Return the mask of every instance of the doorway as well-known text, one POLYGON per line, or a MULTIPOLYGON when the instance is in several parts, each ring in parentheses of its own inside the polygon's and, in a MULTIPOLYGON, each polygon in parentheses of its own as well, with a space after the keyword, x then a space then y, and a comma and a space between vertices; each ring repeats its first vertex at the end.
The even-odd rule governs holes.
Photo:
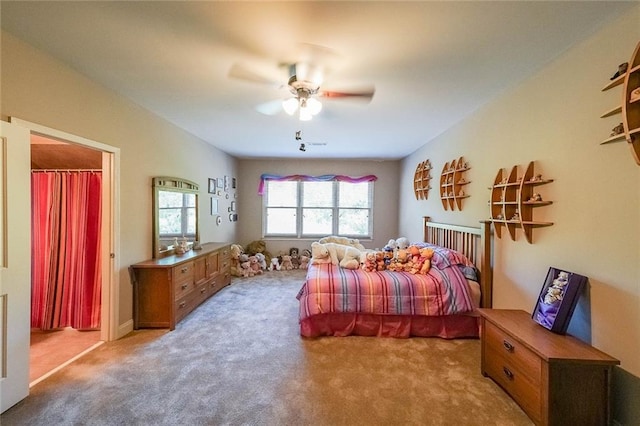
MULTIPOLYGON (((91 178, 99 183, 101 177, 102 154, 99 150, 56 140, 33 134, 30 139, 32 184, 32 221, 37 217, 32 234, 32 271, 32 290, 29 380, 31 386, 42 380, 88 351, 98 346, 101 341, 100 297, 80 298, 85 291, 77 286, 95 288, 97 297, 101 294, 101 273, 91 275, 88 281, 81 276, 69 276, 59 273, 74 266, 64 264, 79 257, 69 252, 71 228, 90 226, 93 232, 75 232, 82 240, 73 240, 93 252, 99 245, 100 186, 81 185, 82 181, 91 178), (95 214, 76 224, 65 223, 70 220, 77 221, 86 204, 64 202, 61 196, 63 192, 69 196, 93 201, 95 214), (67 312, 75 318, 77 307, 82 305, 91 315, 91 323, 79 328, 80 321, 68 317, 67 312), (77 294, 76 296, 53 302, 64 294, 77 294), (51 239, 51 235, 60 235, 60 241, 56 238, 51 239), (58 210, 63 214, 52 214, 58 210)), ((86 250, 81 250, 77 268, 81 269, 99 266, 99 252, 92 260, 85 257, 86 250)))

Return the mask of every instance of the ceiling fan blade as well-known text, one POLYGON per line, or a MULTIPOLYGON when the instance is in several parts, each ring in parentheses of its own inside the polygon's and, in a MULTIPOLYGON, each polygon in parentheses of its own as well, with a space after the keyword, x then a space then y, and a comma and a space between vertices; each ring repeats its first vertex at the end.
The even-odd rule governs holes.
POLYGON ((278 99, 276 100, 270 101, 257 105, 255 108, 257 111, 265 115, 273 116, 283 111, 282 100, 278 99))
POLYGON ((276 88, 280 88, 282 86, 282 82, 276 80, 252 71, 245 66, 240 64, 235 63, 231 67, 228 73, 228 77, 252 82, 262 84, 276 88))
POLYGON ((359 90, 341 91, 322 90, 317 94, 324 98, 343 99, 347 98, 369 102, 373 97, 375 93, 375 89, 372 85, 371 87, 365 88, 359 90))

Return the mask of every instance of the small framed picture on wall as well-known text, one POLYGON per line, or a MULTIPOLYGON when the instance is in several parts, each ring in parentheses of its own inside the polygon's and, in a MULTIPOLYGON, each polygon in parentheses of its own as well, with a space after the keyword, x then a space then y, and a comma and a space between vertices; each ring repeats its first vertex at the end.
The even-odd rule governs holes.
POLYGON ((211 197, 211 213, 209 213, 213 216, 218 214, 219 212, 219 210, 218 199, 214 197, 211 197))
POLYGON ((216 179, 212 178, 209 178, 208 181, 208 193, 213 194, 217 193, 216 192, 216 179))

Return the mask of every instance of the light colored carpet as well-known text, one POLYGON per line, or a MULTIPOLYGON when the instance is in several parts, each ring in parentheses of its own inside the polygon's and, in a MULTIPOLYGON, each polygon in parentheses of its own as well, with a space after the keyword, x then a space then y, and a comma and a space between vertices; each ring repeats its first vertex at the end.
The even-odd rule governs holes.
POLYGON ((139 330, 115 342, 107 343, 32 388, 30 396, 3 414, 0 418, 1 425, 388 425, 532 425, 526 414, 494 383, 480 374, 480 341, 471 339, 452 340, 418 338, 404 339, 360 337, 304 339, 299 336, 297 294, 304 277, 304 270, 271 272, 251 278, 237 279, 178 324, 176 330, 139 330))

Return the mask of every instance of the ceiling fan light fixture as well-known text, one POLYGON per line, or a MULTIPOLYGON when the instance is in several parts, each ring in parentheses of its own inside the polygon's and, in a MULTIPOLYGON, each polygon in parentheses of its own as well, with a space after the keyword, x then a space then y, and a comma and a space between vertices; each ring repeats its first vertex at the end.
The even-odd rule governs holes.
POLYGON ((289 115, 293 115, 296 111, 298 108, 298 99, 296 98, 290 98, 282 102, 282 106, 285 112, 289 115))
POLYGON ((309 111, 312 115, 317 115, 322 109, 322 103, 316 99, 314 98, 310 98, 306 100, 306 106, 309 111))
POLYGON ((303 108, 301 107, 299 111, 299 120, 302 121, 309 121, 311 120, 313 116, 309 110, 308 108, 303 108))

